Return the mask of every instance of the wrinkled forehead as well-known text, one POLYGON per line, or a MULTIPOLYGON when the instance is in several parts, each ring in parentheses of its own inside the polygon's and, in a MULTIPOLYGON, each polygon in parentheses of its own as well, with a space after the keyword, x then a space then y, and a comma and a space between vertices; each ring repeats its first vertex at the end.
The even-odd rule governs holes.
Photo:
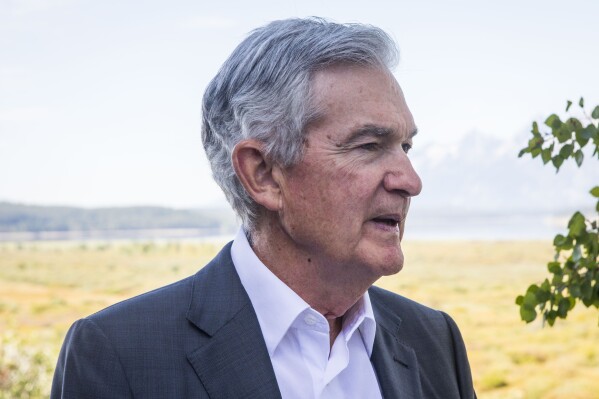
POLYGON ((393 74, 387 67, 383 66, 338 63, 311 72, 309 78, 309 93, 311 104, 319 106, 327 94, 338 89, 348 89, 347 84, 351 81, 353 88, 359 92, 346 90, 345 94, 350 95, 359 95, 365 90, 372 89, 369 86, 372 77, 377 76, 381 82, 380 76, 384 78, 386 93, 394 95, 405 106, 405 100, 403 92, 399 84, 393 74))
POLYGON ((321 119, 328 115, 334 115, 338 118, 346 118, 351 119, 368 107, 369 115, 375 116, 379 115, 383 119, 394 115, 405 124, 407 129, 415 129, 413 118, 405 99, 402 89, 390 70, 383 66, 368 66, 352 64, 336 64, 314 72, 310 77, 309 105, 313 112, 313 122, 321 119))

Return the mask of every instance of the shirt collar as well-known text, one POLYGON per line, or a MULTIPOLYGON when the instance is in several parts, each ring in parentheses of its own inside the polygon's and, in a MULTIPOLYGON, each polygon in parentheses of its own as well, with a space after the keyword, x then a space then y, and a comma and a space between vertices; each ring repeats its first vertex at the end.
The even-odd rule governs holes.
POLYGON ((373 348, 376 330, 376 324, 372 307, 368 291, 366 291, 362 297, 347 311, 344 317, 342 331, 345 337, 346 343, 357 330, 360 332, 363 342, 369 356, 371 356, 373 348))
MULTIPOLYGON (((240 228, 233 242, 231 254, 235 268, 255 310, 265 341, 269 355, 273 355, 277 347, 289 329, 297 318, 310 307, 306 302, 267 268, 256 255, 250 245, 244 231, 240 228)), ((359 330, 369 356, 371 355, 374 342, 376 326, 374 315, 368 292, 365 293, 357 303, 349 309, 344 318, 342 331, 347 342, 355 331, 359 330)))
POLYGON ((259 259, 251 248, 244 231, 240 229, 235 238, 231 250, 232 259, 237 272, 255 310, 270 357, 272 355, 294 321, 302 312, 310 307, 307 303, 269 270, 259 259))

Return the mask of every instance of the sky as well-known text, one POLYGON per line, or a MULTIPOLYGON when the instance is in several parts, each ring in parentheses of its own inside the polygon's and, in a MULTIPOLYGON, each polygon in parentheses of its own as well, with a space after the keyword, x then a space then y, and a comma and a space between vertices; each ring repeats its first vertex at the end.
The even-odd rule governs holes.
POLYGON ((401 62, 395 72, 420 130, 411 156, 418 160, 419 150, 429 146, 453 148, 459 143, 458 152, 469 152, 467 136, 475 134, 508 141, 525 135, 533 119, 541 120, 553 112, 563 112, 566 100, 584 96, 588 105, 599 105, 599 2, 589 0, 557 1, 323 1, 184 1, 0 0, 0 200, 42 205, 103 206, 154 205, 188 208, 222 206, 225 199, 214 182, 200 140, 201 100, 206 85, 232 50, 252 29, 279 18, 319 16, 338 22, 360 22, 376 25, 387 31, 399 44, 401 62))

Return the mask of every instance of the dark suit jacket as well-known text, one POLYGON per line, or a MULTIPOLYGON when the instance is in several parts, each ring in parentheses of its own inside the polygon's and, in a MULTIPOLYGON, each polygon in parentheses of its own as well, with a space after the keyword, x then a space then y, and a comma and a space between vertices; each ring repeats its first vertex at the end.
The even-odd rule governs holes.
MULTIPOLYGON (((228 244, 209 264, 193 276, 170 285, 117 304, 76 322, 68 332, 61 351, 54 377, 51 398, 170 398, 203 398, 220 399, 243 398, 281 398, 277 382, 255 312, 234 268, 228 244)), ((373 286, 369 291, 377 325, 372 361, 384 398, 474 398, 470 370, 463 341, 456 325, 448 315, 373 286)))

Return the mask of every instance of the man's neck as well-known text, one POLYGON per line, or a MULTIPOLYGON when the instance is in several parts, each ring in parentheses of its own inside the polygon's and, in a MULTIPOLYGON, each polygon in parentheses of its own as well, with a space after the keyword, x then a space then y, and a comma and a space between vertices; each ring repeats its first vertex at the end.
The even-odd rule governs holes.
POLYGON ((342 330, 343 322, 343 318, 341 317, 340 317, 332 319, 328 319, 329 325, 330 344, 330 348, 332 348, 333 344, 334 344, 335 340, 341 331, 342 330))
POLYGON ((314 309, 323 315, 329 321, 331 340, 331 345, 341 330, 343 316, 364 294, 369 287, 377 280, 378 276, 352 274, 357 268, 346 265, 340 265, 332 264, 328 259, 322 259, 316 254, 305 253, 287 242, 285 233, 280 231, 276 232, 270 231, 253 231, 250 242, 253 250, 257 256, 268 269, 296 293, 314 309))

